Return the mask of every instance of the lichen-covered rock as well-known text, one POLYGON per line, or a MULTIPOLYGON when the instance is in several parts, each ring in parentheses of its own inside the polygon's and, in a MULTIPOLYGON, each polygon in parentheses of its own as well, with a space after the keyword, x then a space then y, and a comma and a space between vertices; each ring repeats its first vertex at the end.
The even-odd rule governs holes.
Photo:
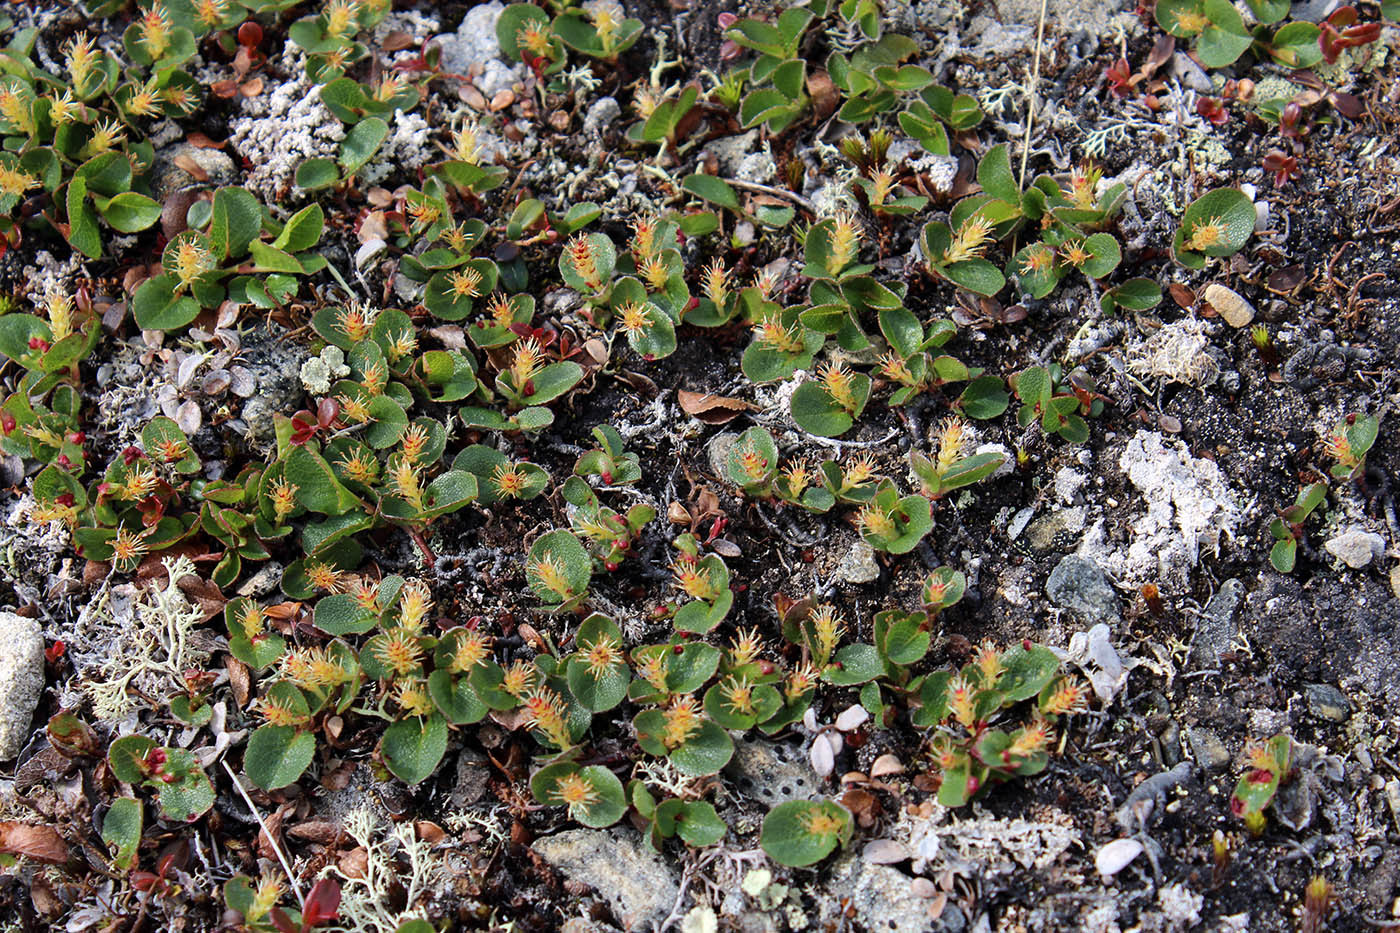
POLYGON ((19 754, 26 742, 32 717, 44 687, 44 641, 38 621, 0 610, 0 761, 9 761, 19 754))
POLYGON ((593 887, 608 903, 628 930, 645 930, 666 917, 674 905, 679 891, 679 884, 673 869, 662 856, 646 847, 635 831, 615 829, 611 831, 575 829, 536 839, 532 847, 544 860, 573 880, 593 887))

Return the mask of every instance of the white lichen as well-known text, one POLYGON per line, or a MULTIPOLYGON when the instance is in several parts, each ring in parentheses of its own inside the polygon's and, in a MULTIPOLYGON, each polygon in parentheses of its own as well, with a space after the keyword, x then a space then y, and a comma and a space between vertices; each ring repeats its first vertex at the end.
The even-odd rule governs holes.
POLYGON ((1129 368, 1134 374, 1200 387, 1210 385, 1219 378, 1220 370, 1217 360, 1208 350, 1209 340, 1204 323, 1198 318, 1188 317, 1160 328, 1147 338, 1127 347, 1126 355, 1129 368))
POLYGON ((1078 554, 1093 560, 1121 583, 1155 582, 1177 588, 1184 586, 1189 570, 1197 565, 1203 551, 1217 556, 1222 544, 1234 537, 1243 518, 1244 508, 1215 461, 1193 457, 1182 441, 1165 439, 1161 433, 1139 430, 1119 457, 1119 467, 1143 497, 1146 512, 1129 516, 1127 524, 1133 534, 1125 552, 1110 547, 1105 540, 1104 521, 1098 522, 1086 535, 1078 554))
POLYGON ((203 619, 203 611, 187 599, 176 582, 196 573, 194 563, 184 554, 161 560, 170 581, 163 587, 151 583, 123 606, 105 587, 79 618, 79 629, 87 621, 84 639, 98 650, 101 660, 83 672, 81 688, 93 704, 93 712, 99 719, 120 720, 137 708, 130 689, 134 686, 146 693, 167 691, 179 687, 184 671, 199 666, 208 655, 190 645, 190 633, 203 619))
POLYGON ((297 166, 308 158, 334 157, 346 132, 342 123, 329 112, 321 100, 318 86, 312 86, 305 77, 304 56, 297 54, 284 64, 286 73, 304 76, 279 85, 255 98, 239 100, 244 115, 230 122, 230 139, 233 149, 252 166, 243 184, 266 201, 277 203, 292 181, 297 166))
POLYGON ((431 851, 430 844, 417 838, 412 822, 395 825, 386 832, 384 825, 369 809, 361 807, 349 812, 344 819, 344 829, 366 853, 366 860, 353 875, 344 873, 336 865, 325 869, 322 877, 335 876, 341 883, 339 919, 342 928, 367 933, 393 933, 405 922, 416 919, 429 920, 424 902, 447 878, 446 864, 431 851), (405 904, 401 911, 392 907, 393 902, 405 904))

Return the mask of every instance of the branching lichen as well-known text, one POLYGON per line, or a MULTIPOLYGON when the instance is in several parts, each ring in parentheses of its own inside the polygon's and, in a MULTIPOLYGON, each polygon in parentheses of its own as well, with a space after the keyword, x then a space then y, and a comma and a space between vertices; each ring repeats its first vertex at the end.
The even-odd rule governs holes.
POLYGON ((82 688, 92 702, 95 715, 102 719, 120 719, 137 707, 129 689, 142 678, 150 677, 176 688, 184 671, 200 664, 206 656, 189 645, 190 630, 203 620, 203 612, 185 597, 176 584, 179 579, 195 574, 195 567, 186 555, 162 560, 169 581, 163 589, 153 584, 142 592, 127 612, 114 613, 109 592, 104 590, 88 611, 95 625, 93 640, 101 645, 105 655, 95 669, 87 671, 82 688))
POLYGON ((431 851, 430 844, 417 838, 412 823, 397 824, 386 834, 378 819, 365 807, 347 813, 344 822, 345 831, 366 851, 366 861, 353 877, 332 866, 324 874, 338 878, 342 885, 339 909, 340 929, 378 933, 394 933, 403 922, 415 919, 428 919, 425 907, 420 903, 445 878, 445 865, 431 851), (391 908, 391 892, 402 888, 402 901, 406 906, 402 911, 391 908))

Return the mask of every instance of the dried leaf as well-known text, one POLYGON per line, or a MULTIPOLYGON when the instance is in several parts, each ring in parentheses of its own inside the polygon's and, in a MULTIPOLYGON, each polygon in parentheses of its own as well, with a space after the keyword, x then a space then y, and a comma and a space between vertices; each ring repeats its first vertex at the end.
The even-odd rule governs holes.
POLYGON ((186 138, 186 142, 197 148, 208 149, 223 149, 227 142, 216 142, 202 132, 195 131, 190 133, 186 138))
POLYGON ((1174 282, 1168 285, 1168 291, 1173 300, 1180 307, 1184 309, 1190 309, 1196 304, 1196 296, 1193 290, 1181 283, 1174 282))
POLYGON ((878 757, 872 765, 870 771, 871 778, 880 778, 904 773, 905 768, 901 761, 893 754, 886 753, 878 757))
POLYGON ((867 843, 862 852, 862 857, 865 862, 880 865, 896 864, 910 858, 910 854, 905 845, 894 840, 888 839, 876 839, 867 843))
POLYGON ((718 425, 731 421, 743 412, 755 410, 756 406, 743 400, 706 393, 698 393, 680 389, 677 394, 677 399, 683 411, 707 424, 718 425))
POLYGON ((834 769, 834 751, 832 746, 826 739, 826 734, 821 734, 814 740, 809 752, 809 759, 814 772, 821 778, 828 777, 834 769))
POLYGON ((240 708, 245 708, 251 693, 250 675, 248 666, 230 655, 225 658, 225 666, 236 704, 240 708))
POLYGON ((38 861, 56 865, 66 863, 70 857, 69 847, 62 837, 53 827, 45 825, 33 825, 12 821, 0 822, 0 853, 27 857, 38 861))
POLYGON ((264 86, 264 80, 260 77, 255 77, 239 85, 239 91, 244 97, 249 98, 257 97, 262 93, 264 86))
POLYGON ((394 30, 384 37, 380 44, 381 48, 387 52, 398 51, 412 47, 415 43, 414 37, 405 30, 394 30))

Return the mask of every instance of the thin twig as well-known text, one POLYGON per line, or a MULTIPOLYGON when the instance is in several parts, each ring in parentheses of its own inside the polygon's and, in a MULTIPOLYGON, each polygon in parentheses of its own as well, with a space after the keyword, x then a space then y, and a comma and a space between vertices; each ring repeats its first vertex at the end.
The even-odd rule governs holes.
POLYGON ((814 205, 806 198, 789 190, 763 184, 736 179, 722 179, 732 186, 789 200, 813 214, 818 213, 814 205))
POLYGON ((304 910, 305 903, 303 894, 291 867, 288 859, 272 833, 261 816, 256 806, 225 759, 221 764, 252 813, 262 831, 267 837, 271 846, 287 876, 289 883, 300 907, 304 910))
POLYGON ((1041 0, 1040 5, 1032 75, 1028 90, 1027 116, 1018 186, 1024 187, 1036 106, 1036 95, 1039 80, 1041 55, 1048 0, 1041 0))

